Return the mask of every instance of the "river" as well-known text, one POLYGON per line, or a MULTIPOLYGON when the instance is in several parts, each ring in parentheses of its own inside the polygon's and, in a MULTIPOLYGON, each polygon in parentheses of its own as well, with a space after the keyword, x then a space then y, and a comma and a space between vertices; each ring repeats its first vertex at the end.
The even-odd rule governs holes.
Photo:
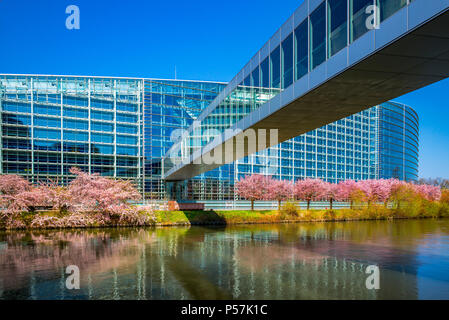
POLYGON ((26 231, 0 232, 0 299, 255 299, 449 299, 449 220, 405 220, 401 221, 381 221, 228 226, 224 227, 188 227, 129 229, 98 229, 30 232, 26 231), (68 289, 66 282, 69 277, 76 277, 76 273, 66 273, 68 266, 75 266, 79 271, 79 289, 68 289), (378 269, 379 288, 367 286, 367 279, 376 274, 368 273, 371 265, 378 269))

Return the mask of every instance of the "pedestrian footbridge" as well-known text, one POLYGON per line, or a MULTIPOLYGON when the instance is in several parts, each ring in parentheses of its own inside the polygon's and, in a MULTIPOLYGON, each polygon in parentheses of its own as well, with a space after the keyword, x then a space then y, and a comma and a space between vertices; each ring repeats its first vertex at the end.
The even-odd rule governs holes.
POLYGON ((164 158, 164 178, 169 181, 184 180, 297 136, 448 77, 449 73, 449 0, 306 0, 203 112, 192 127, 176 141, 164 158), (234 139, 240 132, 249 129, 267 129, 267 135, 258 135, 257 147, 244 146, 246 139, 234 139), (206 158, 213 161, 201 161, 206 158))

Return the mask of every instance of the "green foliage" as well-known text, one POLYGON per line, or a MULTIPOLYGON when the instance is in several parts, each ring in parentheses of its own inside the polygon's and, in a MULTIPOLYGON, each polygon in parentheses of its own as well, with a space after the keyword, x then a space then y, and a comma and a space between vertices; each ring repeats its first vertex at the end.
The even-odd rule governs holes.
POLYGON ((296 203, 288 201, 283 205, 282 206, 280 212, 280 216, 282 220, 286 220, 299 217, 299 209, 296 203))
POLYGON ((323 219, 329 221, 337 220, 336 219, 336 211, 334 210, 326 210, 323 215, 323 219))

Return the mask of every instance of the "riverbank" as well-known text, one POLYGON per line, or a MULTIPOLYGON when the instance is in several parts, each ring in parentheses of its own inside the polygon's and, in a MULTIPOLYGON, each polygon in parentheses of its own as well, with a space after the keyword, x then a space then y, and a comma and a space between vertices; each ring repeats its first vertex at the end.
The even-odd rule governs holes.
POLYGON ((311 222, 327 222, 350 221, 377 220, 412 219, 441 218, 449 218, 449 206, 441 206, 425 212, 411 212, 402 210, 379 207, 356 209, 326 210, 304 210, 295 215, 276 210, 272 211, 184 211, 156 212, 157 221, 154 225, 161 226, 205 225, 227 225, 250 224, 265 224, 311 222))
POLYGON ((290 223, 354 221, 435 218, 449 218, 449 204, 433 202, 419 207, 409 206, 399 209, 388 208, 378 205, 353 209, 327 210, 300 210, 284 208, 280 210, 262 210, 248 211, 244 210, 232 211, 217 210, 203 211, 160 211, 152 212, 140 210, 137 216, 131 221, 138 221, 142 223, 131 223, 125 220, 112 220, 98 219, 99 215, 88 215, 82 216, 76 215, 60 216, 56 213, 51 211, 35 214, 25 213, 18 217, 17 227, 8 227, 0 225, 0 229, 58 229, 91 228, 132 227, 205 225, 267 224, 290 223), (43 222, 36 224, 36 219, 43 222))

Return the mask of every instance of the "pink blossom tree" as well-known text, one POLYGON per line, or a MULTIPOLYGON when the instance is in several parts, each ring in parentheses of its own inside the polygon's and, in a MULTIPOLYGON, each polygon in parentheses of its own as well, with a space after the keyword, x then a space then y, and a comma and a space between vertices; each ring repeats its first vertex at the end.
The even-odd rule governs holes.
POLYGON ((369 208, 371 203, 378 202, 385 203, 389 199, 391 190, 391 184, 389 180, 382 179, 378 180, 362 180, 357 183, 360 189, 364 194, 369 208))
POLYGON ((43 189, 39 188, 32 188, 32 189, 25 191, 20 192, 14 195, 2 195, 2 207, 5 209, 4 212, 7 216, 6 218, 14 218, 18 214, 23 212, 27 212, 34 213, 39 206, 46 206, 48 203, 48 198, 47 194, 43 189))
POLYGON ((33 209, 32 202, 37 199, 34 195, 32 187, 30 183, 25 179, 17 175, 0 175, 0 205, 4 210, 4 215, 8 216, 17 214, 26 211, 30 208, 31 210, 33 209))
POLYGON ((415 192, 423 198, 429 201, 438 201, 441 197, 441 188, 440 186, 436 186, 425 184, 421 184, 423 185, 416 185, 414 186, 415 192))
POLYGON ((257 200, 261 200, 266 199, 267 192, 269 183, 271 178, 266 176, 260 175, 253 175, 249 176, 246 176, 235 184, 235 188, 237 195, 243 198, 251 201, 251 210, 254 211, 254 202, 257 200))
POLYGON ((333 202, 335 201, 339 201, 340 199, 341 194, 340 193, 340 189, 338 184, 329 183, 327 182, 323 182, 323 197, 330 202, 330 210, 333 210, 333 202))
POLYGON ((12 196, 24 191, 30 191, 32 187, 30 183, 25 179, 24 178, 17 175, 0 175, 0 195, 8 195, 12 196))
POLYGON ((71 205, 74 210, 78 212, 100 212, 109 216, 116 215, 120 215, 125 209, 129 208, 129 201, 136 201, 141 199, 141 196, 135 187, 129 181, 117 180, 101 177, 97 174, 88 175, 77 168, 73 168, 69 171, 77 176, 69 185, 68 189, 71 205))
POLYGON ((307 201, 307 210, 311 209, 310 208, 310 202, 319 200, 325 198, 325 185, 323 181, 319 179, 307 179, 303 180, 298 180, 295 184, 294 189, 294 193, 297 198, 301 200, 307 201))
POLYGON ((293 192, 293 185, 290 181, 270 179, 268 182, 268 188, 266 198, 268 200, 277 200, 278 202, 278 210, 282 209, 281 208, 281 202, 289 199, 292 198, 293 192))
POLYGON ((46 193, 48 199, 49 205, 51 205, 54 209, 59 211, 59 213, 63 213, 67 212, 72 204, 72 198, 68 188, 62 185, 55 181, 50 180, 47 184, 41 184, 40 188, 46 193))
POLYGON ((401 206, 401 203, 405 202, 409 202, 413 201, 416 197, 416 191, 414 185, 407 182, 395 179, 390 180, 390 196, 389 201, 395 203, 398 210, 401 206))
POLYGON ((338 185, 338 187, 339 199, 344 200, 346 200, 350 202, 350 208, 353 209, 353 205, 355 201, 357 201, 361 198, 362 194, 362 193, 356 181, 351 180, 347 180, 345 181, 341 181, 338 185))

